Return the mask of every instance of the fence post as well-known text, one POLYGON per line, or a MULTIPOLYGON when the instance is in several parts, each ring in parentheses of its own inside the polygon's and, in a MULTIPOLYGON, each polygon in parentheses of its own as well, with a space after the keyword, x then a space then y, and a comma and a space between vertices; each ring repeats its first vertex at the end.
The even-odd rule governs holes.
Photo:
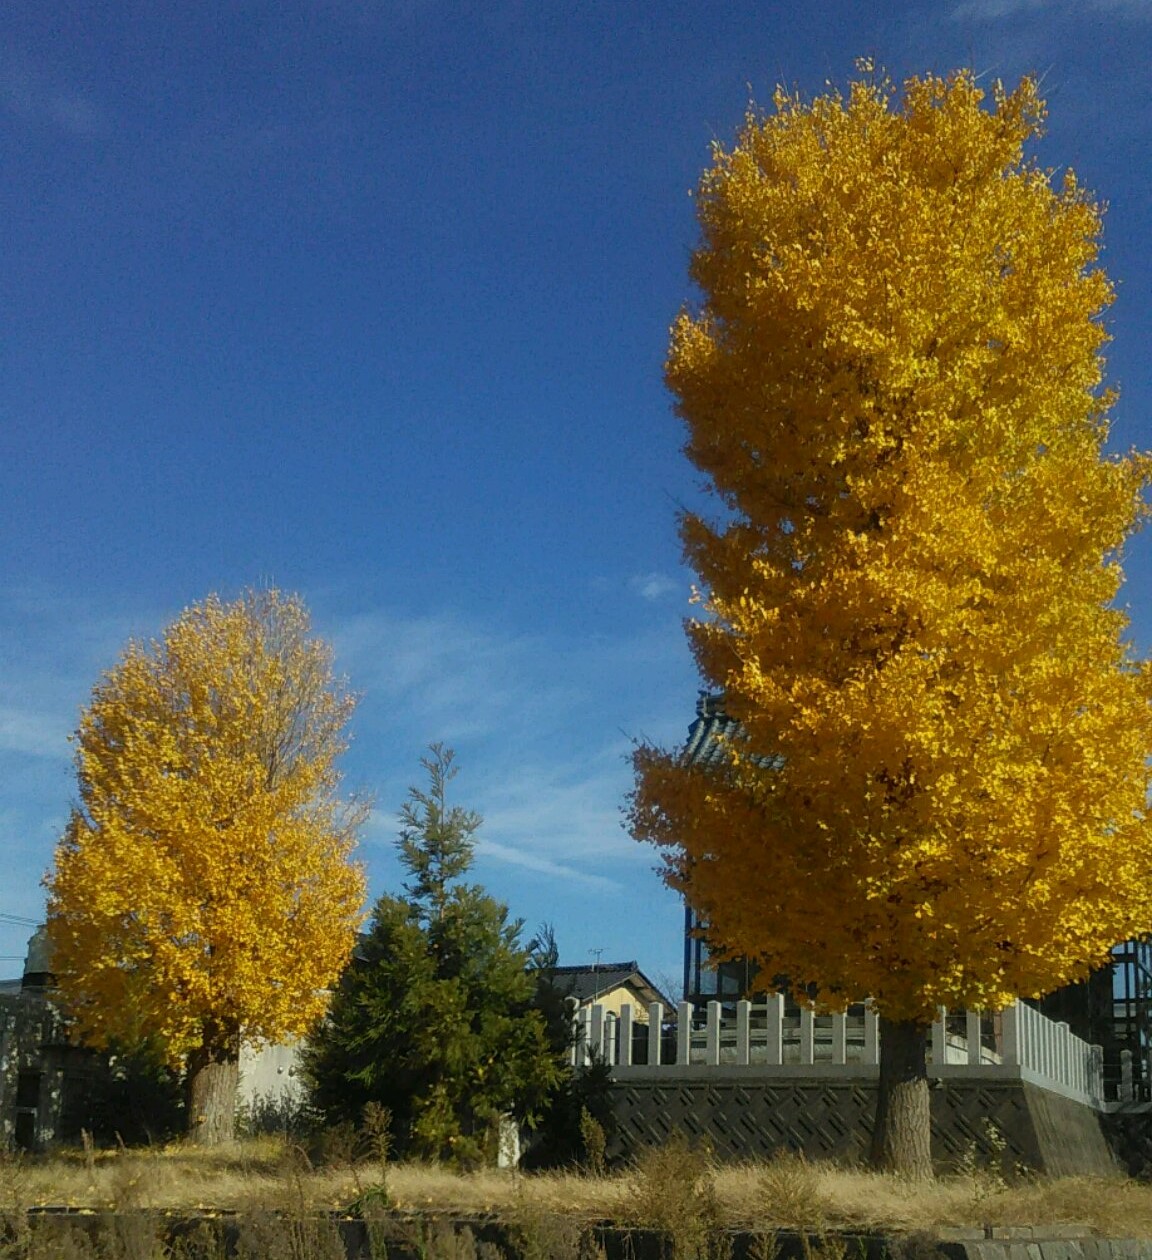
POLYGON ((747 1000, 739 1000, 736 1006, 736 1055, 735 1060, 738 1065, 745 1066, 750 1063, 750 1024, 751 1002, 747 1000))
POLYGON ((969 1009, 966 1014, 967 1063, 971 1066, 979 1066, 982 1062, 982 1015, 980 1011, 969 1009))
POLYGON ((648 1036, 648 1065, 653 1066, 661 1066, 662 1037, 664 1017, 664 1008, 662 1002, 649 1003, 648 1011, 649 1015, 648 1036))
POLYGON ((617 1061, 621 1066, 631 1067, 633 1058, 633 1008, 631 1003, 623 1003, 619 1013, 618 1035, 619 1037, 617 1061))
POLYGON ((576 1012, 573 1019, 575 1034, 571 1054, 571 1059, 573 1067, 580 1067, 587 1066, 589 1061, 588 1036, 588 1029, 590 1014, 588 1007, 580 1007, 576 1012))
POLYGON ((1032 1018, 1030 1022, 1035 1028, 1040 1046, 1040 1066, 1046 1078, 1051 1079, 1054 1074, 1054 1031, 1050 1022, 1032 1018))
POLYGON ((691 1043, 693 1012, 693 1007, 691 1003, 683 1001, 678 1006, 677 1029, 677 1065, 688 1065, 691 1061, 691 1043))
POLYGON ((709 1066, 717 1066, 720 1061, 720 1046, 722 1007, 720 1002, 714 1000, 707 1003, 706 1032, 706 1044, 705 1063, 709 1066))
POLYGON ((832 1013, 832 1038, 831 1063, 842 1065, 847 1062, 847 1018, 845 1010, 832 1013))
POLYGON ((1003 1009, 1000 1016, 1001 1020, 1001 1060, 1004 1065, 1021 1066, 1022 1051, 1021 1038, 1021 1004, 1018 998, 1012 1005, 1003 1009))
POLYGON ((1065 1086, 1071 1084, 1072 1043, 1070 1025, 1063 1021, 1057 1024, 1058 1063, 1056 1079, 1065 1086))
POLYGON ((947 1063, 947 1050, 946 1007, 937 1007, 937 1015, 931 1026, 931 1061, 933 1066, 941 1066, 947 1063))
POLYGON ((770 994, 766 1001, 767 1033, 766 1060, 769 1065, 780 1065, 783 1060, 783 1021, 784 999, 782 994, 770 994))
POLYGON ((1119 1101, 1124 1102, 1129 1102, 1133 1100, 1133 1077, 1132 1054, 1131 1050, 1126 1049, 1121 1051, 1121 1073, 1119 1101))
POLYGON ((599 1003, 594 1003, 591 1007, 591 1016, 589 1030, 589 1040, 590 1056, 594 1055, 602 1061, 606 1060, 604 1037, 605 1030, 604 1007, 599 1003))
POLYGON ((879 1018, 870 1001, 865 1004, 864 1017, 864 1034, 863 1063, 868 1066, 879 1066, 879 1018))
POLYGON ((1103 1046, 1094 1044, 1089 1047, 1090 1055, 1089 1059, 1090 1075, 1088 1093, 1094 1100, 1104 1101, 1103 1046))
POLYGON ((812 1065, 814 1061, 815 1037, 814 1038, 815 1022, 814 1012, 810 1007, 802 1006, 800 1010, 800 1062, 804 1065, 812 1065))

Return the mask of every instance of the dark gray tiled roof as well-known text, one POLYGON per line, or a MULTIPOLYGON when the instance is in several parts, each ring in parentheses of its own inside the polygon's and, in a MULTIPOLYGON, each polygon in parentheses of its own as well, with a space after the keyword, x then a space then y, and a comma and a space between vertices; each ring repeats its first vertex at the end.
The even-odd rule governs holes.
MULTIPOLYGON (((715 769, 725 768, 729 763, 722 750, 724 741, 738 739, 742 733, 741 724, 726 713, 724 694, 700 691, 697 703, 697 717, 690 726, 688 738, 684 748, 684 758, 689 765, 715 769)), ((775 769, 782 767, 784 761, 777 755, 751 757, 752 763, 764 768, 775 769)))
POLYGON ((735 734, 739 731, 739 723, 725 713, 723 694, 711 694, 701 691, 697 703, 697 716, 691 725, 683 754, 690 765, 719 766, 726 764, 726 760, 721 753, 721 746, 724 738, 735 734))
POLYGON ((639 994, 643 994, 651 1001, 662 1001, 667 1007, 673 1004, 640 970, 636 960, 623 962, 566 966, 558 966, 552 969, 554 984, 562 993, 575 997, 583 1003, 629 983, 639 994))

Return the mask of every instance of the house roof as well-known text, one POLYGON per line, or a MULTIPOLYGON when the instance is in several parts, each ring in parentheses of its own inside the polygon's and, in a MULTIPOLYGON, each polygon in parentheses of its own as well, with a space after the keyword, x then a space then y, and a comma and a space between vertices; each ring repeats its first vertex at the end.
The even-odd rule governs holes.
POLYGON ((640 970, 637 961, 553 967, 552 972, 555 987, 566 994, 575 997, 583 1004, 623 986, 630 986, 645 1003, 658 1001, 669 1007, 675 1004, 640 970))

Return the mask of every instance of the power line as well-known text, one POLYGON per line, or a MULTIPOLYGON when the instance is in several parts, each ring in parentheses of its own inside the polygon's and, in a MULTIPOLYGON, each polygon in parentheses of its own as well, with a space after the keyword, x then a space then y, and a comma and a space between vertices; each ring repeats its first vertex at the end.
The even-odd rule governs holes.
POLYGON ((0 922, 37 927, 40 926, 41 921, 34 919, 0 912, 0 922))

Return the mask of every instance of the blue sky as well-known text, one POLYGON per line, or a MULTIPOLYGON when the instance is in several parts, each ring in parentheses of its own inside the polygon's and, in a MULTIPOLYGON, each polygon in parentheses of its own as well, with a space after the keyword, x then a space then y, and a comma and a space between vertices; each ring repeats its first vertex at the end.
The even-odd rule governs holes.
MULTIPOLYGON (((871 55, 894 76, 966 65, 989 77, 1041 73, 1051 112, 1041 162, 1069 166, 1108 203, 1105 262, 1120 291, 1110 317, 1116 446, 1152 446, 1152 168, 1152 0, 933 0, 766 2, 299 0, 192 5, 175 0, 11 0, 0 16, 0 301, 6 314, 0 360, 0 826, 6 869, 0 913, 37 917, 44 902, 39 884, 73 796, 68 736, 95 680, 131 636, 152 637, 189 602, 267 582, 302 594, 361 700, 347 781, 378 800, 361 848, 374 894, 396 887, 395 816, 427 743, 443 739, 458 750, 457 801, 486 815, 475 874, 529 924, 554 923, 564 962, 636 957, 654 978, 674 981, 680 961, 680 907, 652 873, 655 856, 621 829, 631 740, 681 741, 693 714, 697 681, 680 632, 690 577, 680 566, 673 514, 699 492, 660 378, 669 321, 690 294, 685 265, 696 234, 689 195, 714 139, 730 140, 750 97, 766 102, 778 81, 813 93, 851 76, 855 57, 871 55)), ((1130 548, 1128 600, 1137 643, 1152 645, 1152 542, 1144 536, 1130 548)), ((24 929, 0 923, 0 955, 22 954, 24 929)))

